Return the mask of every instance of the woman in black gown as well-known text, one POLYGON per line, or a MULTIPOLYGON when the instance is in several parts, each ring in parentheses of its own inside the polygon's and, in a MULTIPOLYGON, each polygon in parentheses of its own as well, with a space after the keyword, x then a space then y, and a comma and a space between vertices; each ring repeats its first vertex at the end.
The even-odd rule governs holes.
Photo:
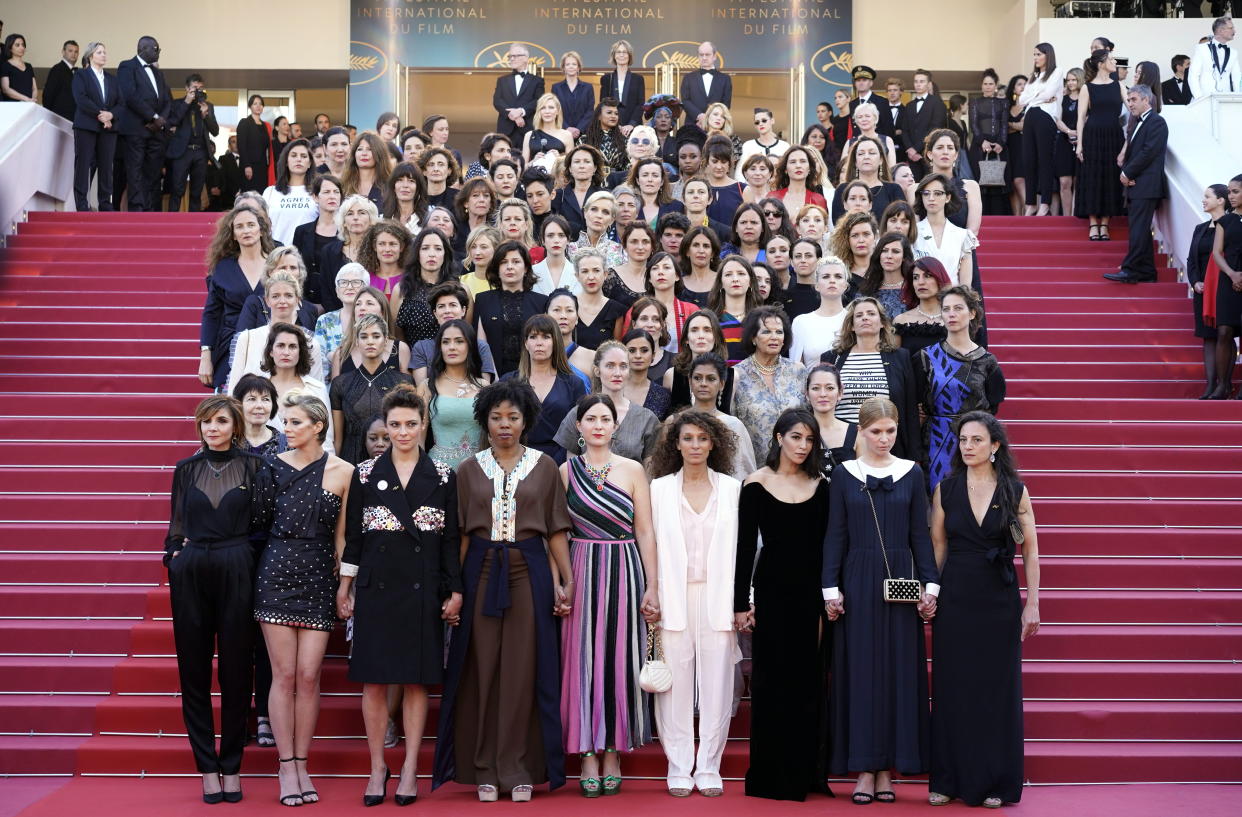
POLYGON ((1089 218, 1089 240, 1109 240, 1109 218, 1123 213, 1122 193, 1117 164, 1117 159, 1125 145, 1125 138, 1119 120, 1124 104, 1124 95, 1119 82, 1110 78, 1116 70, 1116 61, 1108 50, 1101 49, 1093 52, 1085 64, 1086 93, 1079 97, 1077 130, 1079 134, 1077 149, 1079 163, 1073 214, 1080 218, 1089 218))
POLYGON ((366 449, 366 434, 371 421, 379 412, 382 402, 390 391, 403 383, 413 385, 412 377, 408 373, 398 370, 386 355, 390 343, 387 323, 378 315, 363 315, 353 327, 355 343, 362 353, 362 364, 333 378, 329 394, 333 414, 334 446, 341 458, 354 465, 369 459, 366 449))
POLYGON ((1197 225, 1192 235, 1185 266, 1187 281, 1193 290, 1194 336, 1202 340, 1206 386, 1204 393, 1199 399, 1205 399, 1214 392, 1217 384, 1216 359, 1216 329, 1205 322, 1204 305, 1208 265, 1214 244, 1216 223, 1228 208, 1228 187, 1223 184, 1212 184, 1205 190, 1202 206, 1209 218, 1197 225))
POLYGON ((384 759, 384 743, 388 720, 387 685, 403 684, 403 719, 406 751, 394 799, 399 806, 410 805, 417 799, 417 763, 428 710, 427 686, 443 681, 444 625, 459 623, 462 597, 455 474, 448 466, 437 463, 419 449, 426 429, 426 406, 413 388, 397 387, 384 396, 381 415, 392 443, 387 452, 358 466, 352 478, 346 516, 345 548, 341 558, 341 578, 335 601, 341 619, 354 618, 354 637, 349 669, 350 680, 363 683, 363 714, 371 760, 371 777, 362 801, 367 807, 383 803, 388 775, 384 759))
POLYGON ((771 799, 804 801, 809 791, 828 794, 826 725, 827 655, 823 634, 824 610, 816 578, 822 570, 823 540, 828 520, 828 482, 823 478, 818 426, 810 412, 802 408, 785 410, 775 422, 765 465, 749 477, 741 489, 738 512, 739 523, 734 585, 735 627, 742 633, 754 631, 752 648, 750 762, 745 785, 746 795, 771 799), (759 536, 765 542, 755 563, 759 536))
MULTIPOLYGON (((831 730, 830 770, 834 775, 859 774, 852 798, 855 803, 893 802, 892 769, 904 774, 923 774, 929 766, 928 682, 923 621, 935 616, 938 574, 928 531, 924 474, 914 461, 896 458, 890 453, 898 431, 897 407, 884 397, 866 399, 859 410, 860 456, 837 467, 831 483, 829 521, 824 543, 823 592, 828 618, 836 622, 832 632, 833 672, 829 699, 831 730), (916 578, 923 587, 918 604, 886 602, 882 594, 882 581, 890 575, 895 578, 916 578)), ((914 416, 900 421, 918 424, 914 416)))
POLYGON ((961 418, 953 474, 941 482, 932 500, 931 535, 942 585, 934 627, 932 746, 929 803, 941 806, 957 796, 970 806, 996 807, 1020 801, 1023 781, 1023 733, 1021 643, 1039 630, 1038 592, 1039 574, 1036 526, 1029 496, 1015 469, 1004 427, 986 412, 969 412, 961 418), (1012 563, 1015 545, 1021 544, 1028 599, 1023 607, 1012 563), (1010 530, 1020 529, 1021 537, 1013 537, 1010 530))
POLYGON ((1227 187, 1228 209, 1218 220, 1214 238, 1213 257, 1219 269, 1216 285, 1215 316, 1217 335, 1216 354, 1217 386, 1206 399, 1228 399, 1232 389, 1232 375, 1236 358, 1235 340, 1242 326, 1242 174, 1231 179, 1227 187))
POLYGON ((204 803, 237 802, 242 799, 239 776, 251 693, 255 557, 250 537, 268 529, 271 510, 271 469, 261 457, 245 452, 243 408, 235 398, 216 394, 199 403, 195 416, 203 449, 175 466, 171 496, 171 513, 163 561, 167 568, 180 684, 182 712, 197 769, 202 775, 204 803), (220 694, 220 744, 217 752, 211 699, 213 653, 217 653, 220 694))
POLYGON ((319 673, 330 634, 336 624, 336 557, 344 547, 344 516, 340 512, 348 494, 353 466, 323 450, 329 426, 329 408, 317 397, 293 388, 281 399, 284 429, 290 448, 273 461, 275 492, 272 531, 257 571, 254 617, 261 624, 273 671, 269 710, 279 754, 280 803, 290 807, 319 801, 306 766, 319 709, 319 673))

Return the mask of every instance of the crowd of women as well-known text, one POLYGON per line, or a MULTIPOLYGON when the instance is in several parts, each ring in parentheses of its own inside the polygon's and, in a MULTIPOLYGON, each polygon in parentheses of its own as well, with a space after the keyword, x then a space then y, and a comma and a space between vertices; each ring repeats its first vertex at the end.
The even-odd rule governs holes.
POLYGON ((345 620, 371 761, 364 803, 382 803, 391 777, 384 751, 406 740, 394 800, 413 804, 430 689, 442 688, 432 782, 474 785, 481 800, 529 800, 535 786, 564 784, 567 757, 577 756, 583 797, 615 796, 623 787, 622 757, 660 735, 671 796, 722 795, 721 764, 731 719, 749 683, 751 747, 747 794, 800 801, 838 775, 857 775, 854 803, 892 802, 894 776, 931 772, 931 802, 1016 803, 1022 784, 1021 640, 1038 630, 1038 561, 1033 513, 996 413, 1006 394, 999 361, 987 350, 976 237, 983 208, 978 183, 962 177, 961 136, 947 127, 927 134, 918 181, 907 190, 892 181, 887 144, 863 129, 845 148, 841 186, 830 135, 809 130, 801 146, 782 142, 770 110, 756 111, 757 145, 735 143, 728 107, 709 106, 703 124, 678 126, 678 100, 661 96, 645 108, 655 127, 620 125, 617 99, 604 97, 577 138, 565 130, 558 96, 545 96, 530 140, 488 134, 466 173, 452 148, 386 117, 325 158, 305 139, 284 146, 271 188, 245 195, 221 218, 209 249, 198 378, 213 391, 195 415, 203 450, 176 466, 166 549, 187 729, 208 802, 240 800, 240 764, 253 695, 259 744, 277 747, 280 803, 293 807, 319 800, 307 765, 318 712, 320 670, 330 631, 345 620), (219 641, 220 741, 212 736, 212 642, 219 641), (934 679, 928 703, 924 626, 933 622, 934 679), (1012 561, 1020 548, 1028 587, 1022 603, 1012 561))

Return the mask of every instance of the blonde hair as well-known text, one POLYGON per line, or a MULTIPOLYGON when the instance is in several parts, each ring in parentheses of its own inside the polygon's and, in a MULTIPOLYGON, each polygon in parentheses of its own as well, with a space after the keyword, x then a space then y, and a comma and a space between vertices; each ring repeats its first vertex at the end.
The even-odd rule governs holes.
MULTIPOLYGON (((900 420, 898 409, 894 403, 886 397, 875 396, 864 400, 860 406, 859 410, 857 427, 860 432, 879 420, 884 419, 890 419, 899 424, 900 420)), ((861 455, 864 444, 864 438, 861 433, 857 435, 855 446, 855 453, 861 455)))
POLYGON ((296 258, 298 265, 299 286, 303 285, 308 273, 302 256, 297 247, 290 245, 277 247, 269 253, 266 259, 261 279, 266 283, 285 256, 292 255, 296 258))
POLYGON ((560 58, 560 62, 563 70, 564 63, 571 58, 577 60, 580 73, 583 68, 583 60, 580 54, 575 50, 569 50, 562 54, 560 58))
POLYGON ((563 111, 559 100, 554 93, 546 93, 538 99, 535 109, 537 114, 548 101, 555 103, 556 109, 556 116, 553 121, 553 126, 558 129, 563 128, 563 111))
MULTIPOLYGON (((496 223, 500 224, 504 210, 511 207, 517 207, 523 214, 526 226, 520 241, 528 248, 534 246, 534 219, 528 203, 522 199, 513 197, 502 200, 496 210, 496 223)), ((475 228, 468 239, 467 244, 469 244, 469 239, 474 237, 479 228, 475 228)), ((504 240, 503 232, 499 236, 504 240)))
POLYGON ((879 113, 878 108, 874 103, 866 102, 857 106, 853 116, 856 122, 859 114, 868 113, 874 117, 877 127, 879 123, 879 113))
POLYGON ((382 316, 373 314, 365 314, 355 322, 353 328, 353 333, 355 340, 359 337, 362 331, 374 327, 378 328, 386 339, 391 337, 389 325, 382 316))
POLYGON ((617 205, 615 196, 610 192, 606 190, 600 190, 590 195, 587 199, 582 208, 585 214, 586 209, 593 203, 600 200, 607 200, 611 206, 611 212, 614 222, 617 215, 617 205))
POLYGON ((309 392, 298 388, 289 390, 280 401, 281 409, 298 408, 305 413, 312 424, 318 423, 322 426, 318 434, 318 440, 321 444, 326 440, 330 415, 327 407, 319 397, 309 392))
MULTIPOLYGON (((713 111, 718 109, 723 112, 724 124, 719 132, 731 137, 734 135, 732 114, 729 107, 720 102, 716 102, 708 106, 704 113, 704 122, 706 126, 709 121, 713 111)), ((709 129, 707 134, 712 135, 709 129)))
POLYGON ((270 293, 272 287, 278 284, 286 284, 292 287, 299 302, 303 299, 303 284, 304 276, 300 276, 286 270, 278 270, 264 276, 263 282, 265 295, 270 293))
POLYGON ((899 346, 899 340, 893 327, 891 319, 878 299, 872 296, 860 296, 847 305, 841 329, 833 349, 838 354, 850 352, 858 342, 854 327, 854 316, 857 308, 865 303, 876 306, 881 322, 881 326, 876 348, 880 352, 892 352, 899 346))
POLYGON ((337 237, 348 244, 349 236, 346 230, 344 220, 348 211, 356 206, 360 206, 368 215, 372 226, 379 221, 379 211, 375 204, 366 197, 359 194, 351 194, 344 199, 334 216, 334 220, 337 230, 337 237))
POLYGON ((631 71, 634 67, 635 52, 631 43, 624 39, 620 39, 612 44, 609 50, 609 63, 615 66, 617 65, 615 57, 618 50, 623 49, 630 55, 630 63, 628 67, 631 71))
POLYGON ((610 351, 615 350, 620 350, 628 362, 628 353, 626 347, 620 342, 614 339, 610 339, 602 342, 597 348, 593 360, 593 368, 591 374, 592 393, 600 393, 602 386, 602 382, 599 373, 599 366, 605 354, 610 351))

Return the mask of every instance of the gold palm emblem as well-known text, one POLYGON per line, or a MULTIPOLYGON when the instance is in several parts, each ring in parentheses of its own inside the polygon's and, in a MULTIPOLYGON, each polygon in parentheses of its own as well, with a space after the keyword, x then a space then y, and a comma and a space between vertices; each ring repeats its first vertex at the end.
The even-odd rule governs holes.
POLYGON ((359 71, 368 71, 374 69, 378 62, 378 58, 374 56, 363 56, 350 54, 349 61, 350 70, 359 71))
POLYGON ((852 52, 843 52, 839 53, 835 51, 830 50, 826 53, 830 60, 819 67, 819 72, 825 75, 833 69, 838 68, 849 74, 852 70, 852 52))
POLYGON ((697 55, 693 55, 685 52, 675 50, 674 52, 661 51, 660 54, 662 58, 661 65, 672 65, 684 71, 697 69, 699 64, 697 55))

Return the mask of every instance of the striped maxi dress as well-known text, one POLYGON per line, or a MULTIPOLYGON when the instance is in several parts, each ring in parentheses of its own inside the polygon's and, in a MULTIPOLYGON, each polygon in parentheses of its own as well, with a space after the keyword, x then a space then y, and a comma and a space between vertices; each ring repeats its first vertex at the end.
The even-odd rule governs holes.
POLYGON ((561 715, 566 752, 578 753, 609 750, 629 751, 651 741, 648 702, 637 681, 645 653, 646 625, 639 610, 645 587, 642 563, 634 535, 634 505, 631 496, 606 479, 597 487, 580 456, 569 458, 567 502, 572 520, 571 557, 575 587, 572 610, 562 630, 562 682, 561 715))

